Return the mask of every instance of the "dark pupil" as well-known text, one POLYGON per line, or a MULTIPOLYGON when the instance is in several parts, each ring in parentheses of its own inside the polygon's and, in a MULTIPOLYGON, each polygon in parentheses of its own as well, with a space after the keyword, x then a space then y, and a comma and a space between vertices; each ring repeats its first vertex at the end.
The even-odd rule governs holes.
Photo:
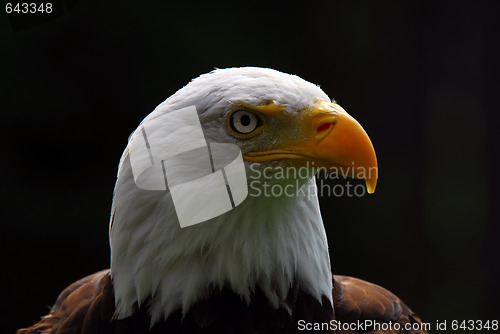
POLYGON ((251 121, 249 116, 247 115, 245 115, 241 117, 240 121, 243 126, 247 126, 249 125, 251 121))

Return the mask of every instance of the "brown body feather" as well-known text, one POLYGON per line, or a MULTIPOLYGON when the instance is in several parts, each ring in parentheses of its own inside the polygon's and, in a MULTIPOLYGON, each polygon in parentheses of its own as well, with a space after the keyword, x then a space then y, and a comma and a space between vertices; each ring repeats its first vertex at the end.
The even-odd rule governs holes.
MULTIPOLYGON (((334 275, 334 298, 335 318, 338 323, 356 323, 366 324, 366 320, 373 325, 369 327, 364 327, 364 333, 385 333, 389 334, 394 333, 416 333, 414 334, 426 333, 426 330, 420 330, 422 322, 418 316, 396 296, 389 291, 377 285, 356 278, 334 275), (382 325, 392 323, 392 330, 372 330, 377 328, 375 323, 382 325), (401 330, 394 330, 394 328, 400 328, 401 330), (411 330, 404 330, 408 328, 411 330)), ((359 333, 362 331, 337 331, 340 333, 359 333)))
MULTIPOLYGON (((129 334, 152 333, 286 333, 305 332, 299 330, 298 322, 328 324, 334 319, 339 323, 350 323, 367 320, 374 320, 381 323, 398 323, 402 325, 420 323, 420 319, 398 298, 388 291, 378 286, 358 279, 342 276, 334 276, 334 312, 325 296, 321 303, 311 296, 303 292, 297 286, 290 292, 287 303, 293 310, 292 317, 285 308, 274 309, 270 306, 262 292, 257 289, 249 306, 235 294, 227 290, 223 290, 205 300, 196 303, 184 317, 179 310, 151 328, 146 306, 136 310, 133 316, 118 320, 113 318, 114 310, 114 292, 108 269, 77 281, 63 291, 47 316, 43 317, 38 323, 28 328, 19 330, 17 334, 32 334, 36 333, 53 334, 90 334, 113 333, 129 334)), ((369 331, 365 333, 426 333, 423 331, 369 331)), ((333 333, 359 333, 356 331, 325 331, 318 332, 333 333)))

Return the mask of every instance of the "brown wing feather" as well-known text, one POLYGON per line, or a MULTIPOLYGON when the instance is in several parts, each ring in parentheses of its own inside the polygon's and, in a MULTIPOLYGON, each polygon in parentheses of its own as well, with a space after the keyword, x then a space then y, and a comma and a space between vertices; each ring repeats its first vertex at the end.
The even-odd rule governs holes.
MULTIPOLYGON (((337 323, 367 323, 371 320, 373 324, 377 323, 381 325, 393 322, 392 330, 388 327, 380 327, 376 328, 373 326, 362 328, 365 333, 385 333, 389 334, 396 333, 428 333, 424 330, 416 329, 422 323, 419 317, 395 295, 389 291, 377 285, 355 278, 335 275, 333 280, 334 284, 334 304, 335 316, 337 323), (399 327, 401 330, 394 330, 399 327)), ((359 333, 363 331, 338 331, 338 333, 359 333)))
MULTIPOLYGON (((36 334, 40 333, 49 334, 60 334, 71 333, 86 326, 106 326, 113 315, 114 305, 114 300, 111 281, 109 274, 109 270, 105 270, 86 277, 72 284, 63 291, 57 299, 49 314, 45 316, 36 324, 28 328, 18 330, 16 334, 36 334), (97 322, 93 321, 90 323, 84 320, 90 318, 101 320, 97 322)), ((82 333, 101 333, 98 328, 88 328, 89 331, 81 330, 82 333)))

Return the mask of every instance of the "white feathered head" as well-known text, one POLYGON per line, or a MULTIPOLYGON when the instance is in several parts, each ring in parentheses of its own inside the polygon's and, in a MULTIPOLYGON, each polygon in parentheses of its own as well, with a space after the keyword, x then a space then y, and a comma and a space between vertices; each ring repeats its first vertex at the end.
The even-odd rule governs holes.
MULTIPOLYGON (((336 168, 337 172, 366 179, 368 192, 373 192, 376 184, 376 157, 370 140, 361 126, 317 86, 295 76, 264 68, 245 67, 241 68, 219 69, 196 78, 161 104, 145 118, 132 138, 121 159, 114 196, 110 232, 112 259, 111 267, 117 305, 116 318, 129 316, 135 307, 148 307, 154 323, 179 308, 186 312, 193 303, 208 296, 213 290, 228 287, 249 303, 257 285, 276 308, 282 305, 293 282, 298 282, 301 287, 319 300, 326 295, 331 301, 331 281, 328 247, 319 209, 313 175, 316 168, 336 168), (131 159, 131 147, 142 129, 154 129, 148 135, 156 142, 175 142, 177 147, 188 147, 201 136, 191 127, 167 123, 168 115, 180 110, 196 110, 203 137, 207 143, 224 143, 236 145, 241 151, 248 181, 249 191, 243 202, 228 212, 197 225, 181 228, 167 183, 164 190, 150 190, 139 187, 131 159), (293 185, 306 191, 265 195, 263 184, 283 186, 293 185), (277 180, 276 171, 304 168, 310 173, 288 173, 277 180), (258 183, 252 190, 252 180, 258 183)), ((203 163, 204 155, 190 157, 189 168, 203 163)), ((180 122, 187 122, 187 112, 175 114, 180 122)), ((168 154, 169 147, 160 147, 161 154, 168 154)), ((199 210, 195 202, 191 210, 199 210)), ((157 165, 158 171, 166 166, 157 165)))

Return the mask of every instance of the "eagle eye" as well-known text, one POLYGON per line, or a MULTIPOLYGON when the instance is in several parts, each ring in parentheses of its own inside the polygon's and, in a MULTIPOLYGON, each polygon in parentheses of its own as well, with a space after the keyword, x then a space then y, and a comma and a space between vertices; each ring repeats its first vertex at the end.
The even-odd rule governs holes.
POLYGON ((229 125, 232 131, 239 135, 245 135, 250 134, 262 126, 263 123, 261 118, 255 114, 249 111, 245 110, 237 110, 230 114, 229 121, 229 125))

